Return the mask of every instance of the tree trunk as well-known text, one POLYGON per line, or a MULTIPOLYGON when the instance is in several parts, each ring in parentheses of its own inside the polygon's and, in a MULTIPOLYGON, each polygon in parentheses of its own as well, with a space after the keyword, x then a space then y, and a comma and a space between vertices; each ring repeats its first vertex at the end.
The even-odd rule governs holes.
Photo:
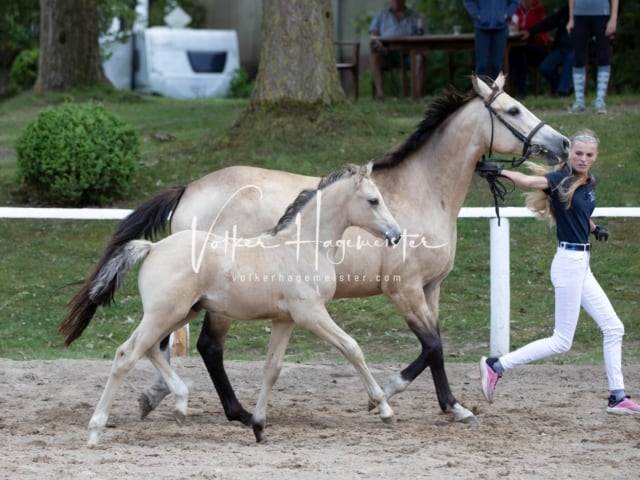
POLYGON ((40 0, 40 12, 41 22, 38 76, 34 89, 40 91, 62 90, 108 82, 102 67, 98 40, 99 34, 97 0, 40 0))
POLYGON ((332 0, 263 0, 262 41, 258 73, 254 90, 251 100, 251 108, 256 109, 296 105, 300 106, 327 105, 344 101, 345 95, 338 78, 334 40, 334 22, 332 10, 332 0))

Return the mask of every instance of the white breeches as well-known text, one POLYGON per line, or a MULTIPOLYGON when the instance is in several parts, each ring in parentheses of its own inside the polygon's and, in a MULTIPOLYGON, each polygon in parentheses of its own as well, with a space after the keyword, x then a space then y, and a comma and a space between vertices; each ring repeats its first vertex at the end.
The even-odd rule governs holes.
POLYGON ((624 327, 607 296, 592 273, 589 264, 590 252, 571 251, 558 248, 551 267, 551 280, 555 290, 555 326, 553 336, 535 341, 501 357, 500 362, 505 370, 553 355, 569 351, 573 341, 581 306, 595 320, 603 334, 603 345, 604 361, 610 390, 621 390, 625 388, 621 368, 621 350, 624 327))

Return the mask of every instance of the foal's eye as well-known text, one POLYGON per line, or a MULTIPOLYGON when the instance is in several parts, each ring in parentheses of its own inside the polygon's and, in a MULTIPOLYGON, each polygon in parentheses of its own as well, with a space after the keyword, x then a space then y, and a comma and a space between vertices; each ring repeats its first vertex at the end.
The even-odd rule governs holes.
POLYGON ((520 112, 519 108, 515 106, 510 108, 509 108, 507 112, 509 115, 514 116, 518 115, 520 112))
POLYGON ((375 206, 379 204, 379 200, 376 198, 370 198, 372 199, 368 199, 368 201, 370 205, 375 206))

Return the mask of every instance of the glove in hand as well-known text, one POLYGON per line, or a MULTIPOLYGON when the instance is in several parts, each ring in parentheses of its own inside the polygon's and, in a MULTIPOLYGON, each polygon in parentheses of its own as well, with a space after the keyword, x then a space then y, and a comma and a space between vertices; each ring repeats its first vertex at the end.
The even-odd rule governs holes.
POLYGON ((481 178, 496 177, 501 176, 502 168, 495 165, 481 163, 476 166, 476 171, 481 178))
POLYGON ((597 225, 596 225, 595 229, 591 232, 595 237, 597 241, 607 241, 609 237, 609 230, 605 227, 597 225))

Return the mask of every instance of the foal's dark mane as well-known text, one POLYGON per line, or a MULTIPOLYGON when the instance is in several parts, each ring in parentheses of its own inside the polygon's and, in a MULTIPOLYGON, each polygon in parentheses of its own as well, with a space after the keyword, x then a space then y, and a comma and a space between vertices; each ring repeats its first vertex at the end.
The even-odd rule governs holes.
POLYGON ((318 191, 323 189, 341 179, 355 175, 358 167, 348 167, 342 170, 333 172, 322 178, 318 184, 316 189, 308 189, 302 190, 295 200, 289 205, 282 216, 274 227, 266 233, 271 235, 275 235, 279 232, 287 227, 293 220, 297 214, 311 199, 315 197, 318 191))
POLYGON ((435 130, 452 114, 478 95, 473 89, 466 93, 462 93, 453 87, 450 87, 440 96, 431 103, 425 114, 425 118, 420 122, 416 130, 408 137, 404 143, 395 149, 373 163, 373 171, 378 170, 392 168, 399 164, 412 153, 417 150, 428 141, 435 130))

